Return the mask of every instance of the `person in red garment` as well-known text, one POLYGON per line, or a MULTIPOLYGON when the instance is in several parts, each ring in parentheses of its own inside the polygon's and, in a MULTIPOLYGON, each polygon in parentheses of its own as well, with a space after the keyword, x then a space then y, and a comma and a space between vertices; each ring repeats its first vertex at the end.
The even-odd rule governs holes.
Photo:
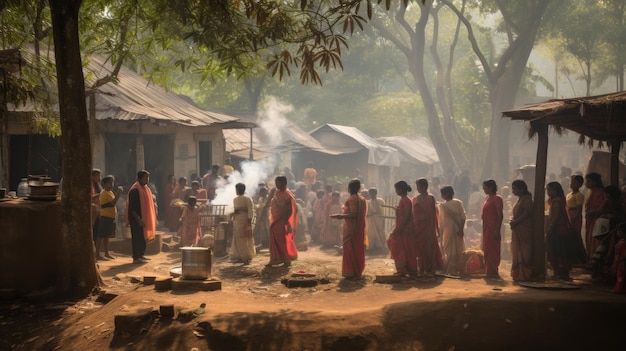
POLYGON ((292 260, 297 259, 298 252, 294 242, 294 232, 297 226, 297 211, 294 193, 287 189, 287 178, 284 176, 279 176, 275 178, 276 190, 270 204, 270 262, 265 266, 270 267, 281 264, 284 266, 290 266, 292 260))
POLYGON ((498 268, 500 263, 501 255, 501 229, 503 218, 503 199, 497 193, 497 185, 494 179, 488 179, 483 182, 483 192, 487 195, 484 200, 482 208, 482 220, 483 224, 482 247, 486 269, 486 274, 487 278, 499 278, 498 268))
POLYGON ((358 179, 353 179, 348 183, 349 197, 345 202, 342 209, 342 214, 334 214, 330 216, 337 219, 344 219, 343 225, 342 238, 343 247, 342 276, 346 278, 357 278, 361 277, 365 267, 365 248, 367 203, 365 198, 359 195, 361 183, 358 179))
POLYGON ((425 178, 421 178, 416 181, 416 188, 419 193, 412 199, 413 213, 413 219, 417 237, 418 259, 418 269, 420 274, 433 274, 438 270, 443 269, 443 258, 439 247, 437 235, 438 222, 437 213, 437 204, 434 196, 428 192, 428 180, 425 178))
POLYGON ((396 210, 396 222, 394 227, 387 240, 387 245, 391 253, 391 256, 395 263, 396 271, 395 275, 403 276, 410 275, 416 275, 418 270, 417 263, 418 254, 416 233, 412 216, 412 204, 411 199, 406 195, 413 189, 404 181, 399 181, 394 186, 397 195, 401 197, 396 210))

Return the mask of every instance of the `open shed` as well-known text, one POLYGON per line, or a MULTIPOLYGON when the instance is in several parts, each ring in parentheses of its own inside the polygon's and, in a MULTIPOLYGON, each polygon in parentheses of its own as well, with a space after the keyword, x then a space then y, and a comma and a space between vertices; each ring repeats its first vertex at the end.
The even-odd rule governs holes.
MULTIPOLYGON (((548 139, 548 130, 550 125, 559 134, 564 128, 580 134, 579 144, 604 146, 609 145, 611 153, 611 184, 618 185, 618 177, 619 153, 622 142, 626 139, 626 91, 589 97, 582 97, 563 99, 554 99, 546 102, 508 111, 502 113, 504 117, 527 122, 529 129, 529 137, 538 136, 538 142, 536 165, 534 195, 535 204, 545 203, 545 181, 547 161, 548 139)), ((545 277, 544 210, 543 206, 535 206, 534 217, 534 238, 535 258, 534 262, 536 270, 545 277)))

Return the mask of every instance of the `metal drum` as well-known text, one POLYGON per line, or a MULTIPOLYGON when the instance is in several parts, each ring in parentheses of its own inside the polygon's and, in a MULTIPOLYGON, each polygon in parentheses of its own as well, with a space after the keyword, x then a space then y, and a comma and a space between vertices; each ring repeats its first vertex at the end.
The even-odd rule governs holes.
POLYGON ((210 275, 212 262, 212 254, 210 249, 205 247, 181 247, 182 253, 182 279, 199 280, 207 279, 210 275))

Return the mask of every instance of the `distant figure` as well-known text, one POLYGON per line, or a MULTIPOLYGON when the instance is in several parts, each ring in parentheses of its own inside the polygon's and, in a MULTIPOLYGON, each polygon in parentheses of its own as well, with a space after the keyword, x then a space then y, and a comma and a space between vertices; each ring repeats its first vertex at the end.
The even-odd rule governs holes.
POLYGON ((316 196, 316 200, 313 206, 313 223, 311 227, 311 233, 310 231, 312 241, 318 243, 320 242, 320 237, 324 227, 326 217, 325 212, 325 205, 324 198, 325 192, 322 190, 318 190, 316 196))
POLYGON ((546 223, 546 247, 547 259, 557 279, 570 280, 569 273, 571 269, 570 253, 568 249, 571 246, 567 244, 570 233, 569 222, 566 211, 565 196, 562 187, 558 182, 554 181, 547 184, 546 189, 550 206, 549 214, 546 223))
POLYGON ((296 205, 298 216, 298 222, 295 232, 294 237, 294 241, 299 252, 308 250, 308 247, 306 235, 308 231, 308 225, 305 208, 303 207, 304 203, 303 199, 297 198, 296 201, 296 205))
POLYGON ((580 236, 582 228, 583 211, 583 207, 585 200, 585 196, 580 191, 580 189, 584 183, 584 178, 580 175, 572 175, 570 179, 570 184, 571 192, 567 194, 566 199, 566 203, 568 216, 571 226, 580 236))
POLYGON ((378 192, 376 188, 371 188, 368 190, 369 196, 367 217, 368 221, 368 243, 369 241, 368 251, 376 252, 386 251, 386 243, 387 237, 384 228, 383 206, 385 203, 383 199, 378 197, 378 192))
POLYGON ((113 190, 114 182, 114 178, 111 174, 102 179, 103 190, 101 191, 99 200, 100 208, 100 213, 99 228, 96 241, 96 260, 103 260, 114 259, 114 257, 109 254, 109 238, 115 236, 115 232, 116 226, 115 221, 117 216, 116 205, 120 196, 121 191, 120 187, 113 190), (104 252, 104 256, 99 255, 102 248, 104 252))
POLYGON ((195 180, 191 182, 191 187, 188 191, 189 196, 194 196, 200 204, 204 204, 208 200, 208 196, 206 191, 207 190, 200 187, 200 182, 196 180, 195 180))
POLYGON ((254 240, 257 245, 260 245, 265 248, 269 247, 269 223, 268 214, 270 201, 273 196, 273 191, 270 195, 266 186, 261 186, 258 191, 257 203, 255 207, 256 215, 256 222, 254 228, 254 240))
POLYGON ((416 181, 416 188, 419 193, 412 200, 414 226, 417 233, 418 251, 418 266, 420 274, 434 274, 436 270, 443 268, 443 261, 438 242, 437 233, 438 224, 436 200, 428 191, 428 182, 426 178, 421 178, 416 181))
POLYGON ((98 219, 99 215, 100 192, 102 191, 101 180, 101 170, 94 168, 91 172, 91 216, 92 234, 94 242, 95 243, 99 227, 98 219))
POLYGON ((350 196, 343 206, 341 214, 334 216, 334 218, 343 219, 342 242, 342 251, 343 255, 342 264, 342 276, 346 278, 360 278, 365 268, 365 251, 366 229, 367 224, 366 220, 367 206, 366 200, 358 194, 362 183, 357 179, 349 181, 348 188, 350 196))
POLYGON ((242 182, 235 185, 237 197, 236 196, 233 201, 234 210, 232 219, 233 225, 233 236, 230 254, 230 258, 232 262, 241 263, 248 265, 256 253, 254 242, 252 227, 252 220, 254 216, 254 206, 251 198, 245 195, 246 186, 242 182))
POLYGON ((585 176, 585 186, 588 190, 589 194, 586 196, 587 198, 584 205, 585 221, 586 224, 585 229, 585 247, 587 251, 587 256, 588 264, 591 264, 592 258, 597 246, 597 241, 593 236, 593 230, 596 220, 602 215, 601 211, 602 205, 605 199, 604 190, 604 186, 600 174, 596 173, 590 173, 585 176))
POLYGON ((147 243, 153 241, 155 237, 156 221, 156 214, 154 208, 154 200, 150 189, 147 185, 149 178, 149 171, 142 170, 137 173, 137 180, 131 187, 128 196, 126 209, 127 207, 126 223, 131 227, 132 245, 132 255, 134 264, 140 264, 145 263, 148 259, 144 256, 147 243))
POLYGON ((181 224, 179 232, 181 240, 181 246, 186 247, 194 247, 199 245, 203 235, 201 225, 200 217, 202 210, 202 206, 197 206, 197 200, 195 196, 189 196, 187 200, 187 206, 184 206, 182 212, 180 219, 181 224))
POLYGON ((224 177, 228 177, 229 176, 233 173, 235 169, 234 168, 231 164, 231 159, 232 158, 228 157, 226 159, 225 157, 225 162, 222 168, 224 177))
POLYGON ((297 250, 293 239, 294 231, 297 226, 297 211, 295 203, 295 197, 292 192, 287 189, 287 178, 284 176, 279 176, 275 178, 276 189, 270 204, 270 262, 265 266, 270 267, 281 264, 284 266, 290 266, 292 260, 297 259, 297 250))
POLYGON ((396 210, 396 222, 394 227, 387 240, 387 244, 391 253, 391 258, 395 261, 396 274, 401 276, 412 275, 417 275, 418 271, 418 244, 414 225, 411 200, 408 196, 408 192, 412 191, 411 187, 404 181, 398 181, 394 186, 397 195, 401 197, 396 210))
POLYGON ((209 201, 215 200, 216 195, 216 190, 218 185, 218 181, 222 179, 219 173, 220 166, 218 164, 214 164, 211 169, 211 171, 204 175, 203 180, 204 187, 206 190, 209 201))
POLYGON ((161 191, 163 195, 162 205, 165 209, 161 211, 161 215, 164 215, 164 219, 167 221, 170 215, 172 209, 171 206, 172 196, 176 185, 176 181, 173 175, 169 174, 167 180, 163 187, 161 191))
POLYGON ((340 192, 333 191, 331 195, 331 199, 326 205, 324 210, 325 214, 325 222, 324 227, 321 234, 320 239, 323 248, 331 248, 335 246, 340 244, 341 232, 342 227, 341 222, 331 220, 329 216, 332 214, 336 214, 341 212, 340 192))
POLYGON ((466 215, 462 202, 458 199, 454 197, 454 189, 450 186, 445 186, 441 188, 440 193, 443 200, 439 205, 439 209, 442 237, 442 249, 445 260, 444 271, 446 274, 459 275, 463 273, 464 267, 463 254, 465 250, 464 235, 464 230, 466 215))
POLYGON ((483 192, 487 195, 484 200, 482 208, 482 225, 483 229, 482 236, 482 248, 484 255, 486 270, 486 274, 488 278, 499 278, 498 268, 500 263, 501 255, 501 230, 503 218, 503 200, 497 193, 497 183, 492 179, 488 179, 483 182, 483 192))
POLYGON ((187 182, 187 178, 183 177, 180 177, 177 184, 174 189, 171 195, 172 200, 167 205, 169 208, 169 214, 165 221, 165 225, 169 230, 174 232, 178 231, 180 224, 179 220, 182 213, 182 204, 187 202, 188 192, 187 182))
POLYGON ((534 204, 530 193, 525 182, 519 179, 513 181, 511 185, 513 194, 519 198, 513 208, 510 224, 512 232, 510 249, 512 261, 511 276, 514 281, 529 281, 533 276, 533 218, 534 204))
POLYGON ((311 189, 311 187, 316 181, 317 172, 315 168, 313 166, 313 162, 309 161, 306 168, 304 170, 303 180, 307 188, 307 189, 311 189))

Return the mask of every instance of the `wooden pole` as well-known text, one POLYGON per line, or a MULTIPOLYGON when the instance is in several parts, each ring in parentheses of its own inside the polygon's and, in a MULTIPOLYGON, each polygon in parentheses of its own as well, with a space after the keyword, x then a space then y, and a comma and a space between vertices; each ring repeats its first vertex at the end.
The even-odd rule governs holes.
POLYGON ((547 162, 548 140, 548 124, 531 123, 532 127, 537 131, 538 139, 538 145, 536 157, 535 177, 534 198, 534 212, 533 216, 534 220, 533 238, 534 274, 535 278, 539 280, 544 280, 546 276, 545 229, 544 231, 545 213, 545 182, 547 162))
POLYGON ((611 184, 609 185, 619 186, 619 154, 621 145, 621 141, 610 141, 611 156, 610 160, 611 180, 610 178, 611 184))

